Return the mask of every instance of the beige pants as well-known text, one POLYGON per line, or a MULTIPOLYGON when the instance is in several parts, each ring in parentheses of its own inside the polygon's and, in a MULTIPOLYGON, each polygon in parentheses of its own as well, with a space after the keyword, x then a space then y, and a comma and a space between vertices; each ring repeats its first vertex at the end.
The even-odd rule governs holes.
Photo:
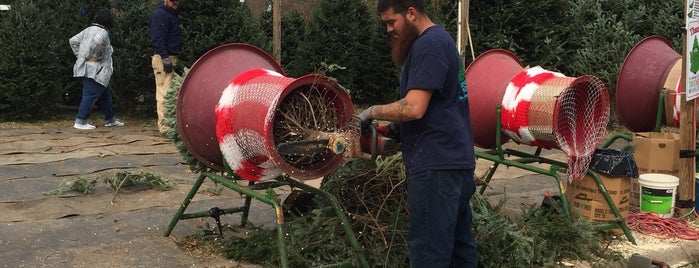
MULTIPOLYGON (((155 98, 156 98, 157 122, 160 133, 164 133, 169 128, 163 124, 165 117, 166 110, 164 104, 165 97, 168 91, 172 85, 173 72, 167 74, 164 70, 163 63, 160 55, 156 54, 152 56, 152 66, 155 79, 156 87, 155 98)), ((169 57, 174 67, 177 65, 177 56, 169 56, 169 57)))

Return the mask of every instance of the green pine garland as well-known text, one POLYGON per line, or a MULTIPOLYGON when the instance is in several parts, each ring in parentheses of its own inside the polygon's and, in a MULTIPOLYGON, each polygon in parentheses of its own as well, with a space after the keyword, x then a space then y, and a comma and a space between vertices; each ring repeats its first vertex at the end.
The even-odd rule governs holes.
POLYGON ((183 78, 189 70, 189 68, 185 68, 183 76, 181 76, 175 72, 173 76, 173 82, 171 87, 168 91, 166 95, 163 103, 166 110, 163 124, 170 128, 163 134, 167 137, 171 139, 187 164, 190 166, 190 170, 196 172, 203 172, 214 171, 202 163, 195 157, 193 156, 180 136, 177 126, 176 109, 178 95, 182 82, 183 78))

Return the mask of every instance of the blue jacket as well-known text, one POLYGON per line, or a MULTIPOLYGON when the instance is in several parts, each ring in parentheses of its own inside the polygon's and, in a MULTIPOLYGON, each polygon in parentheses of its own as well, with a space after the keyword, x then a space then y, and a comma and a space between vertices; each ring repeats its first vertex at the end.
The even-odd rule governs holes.
POLYGON ((149 19, 149 23, 151 38, 154 54, 159 54, 162 58, 166 58, 170 55, 176 55, 180 53, 182 48, 182 40, 180 26, 181 22, 178 16, 178 11, 166 7, 163 3, 159 3, 149 19))

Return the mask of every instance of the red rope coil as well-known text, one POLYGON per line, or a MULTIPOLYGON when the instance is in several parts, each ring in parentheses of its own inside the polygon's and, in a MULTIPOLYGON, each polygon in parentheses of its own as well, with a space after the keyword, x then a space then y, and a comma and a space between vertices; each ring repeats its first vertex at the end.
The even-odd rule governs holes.
POLYGON ((699 240, 699 230, 693 229, 685 219, 673 217, 669 218, 663 218, 656 213, 652 212, 638 212, 636 213, 630 213, 627 220, 629 228, 642 234, 654 237, 660 239, 665 239, 676 238, 686 240, 699 240))

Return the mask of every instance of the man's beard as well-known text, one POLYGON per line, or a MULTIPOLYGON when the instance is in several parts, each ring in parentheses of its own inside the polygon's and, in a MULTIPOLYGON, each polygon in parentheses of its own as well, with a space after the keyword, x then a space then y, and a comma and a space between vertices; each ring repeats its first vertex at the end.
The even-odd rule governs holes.
POLYGON ((392 57, 393 62, 399 66, 402 66, 405 62, 413 43, 418 37, 420 33, 416 26, 410 22, 406 22, 406 27, 403 31, 398 33, 398 38, 391 38, 392 47, 391 51, 392 57))

